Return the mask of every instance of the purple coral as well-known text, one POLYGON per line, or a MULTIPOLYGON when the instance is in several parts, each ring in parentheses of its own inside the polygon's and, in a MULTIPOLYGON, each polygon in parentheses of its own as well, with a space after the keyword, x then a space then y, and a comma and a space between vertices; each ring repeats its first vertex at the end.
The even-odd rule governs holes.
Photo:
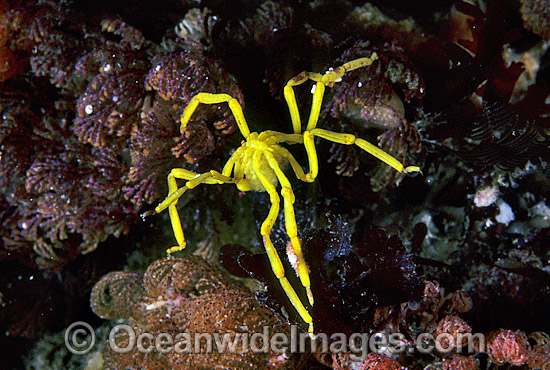
MULTIPOLYGON (((192 50, 158 54, 152 61, 152 66, 146 78, 145 84, 148 90, 152 90, 165 101, 169 101, 176 111, 183 110, 191 98, 199 92, 220 93, 226 93, 237 99, 243 105, 244 99, 233 77, 223 70, 219 63, 206 57, 199 52, 192 50)), ((234 131, 236 127, 236 123, 227 107, 222 107, 205 105, 197 109, 194 117, 194 121, 202 121, 208 118, 209 123, 218 133, 228 134, 234 131)))
POLYGON ((179 118, 190 99, 199 92, 224 93, 230 94, 242 103, 244 99, 233 78, 228 74, 215 62, 196 52, 179 52, 162 53, 153 58, 152 65, 145 79, 146 89, 154 91, 153 101, 147 101, 142 113, 144 118, 132 133, 130 147, 131 151, 132 165, 125 188, 126 197, 139 205, 145 202, 153 202, 166 194, 166 176, 172 168, 196 165, 205 158, 223 148, 224 138, 235 130, 236 123, 227 105, 201 105, 184 132, 180 132, 179 118))
POLYGON ((27 35, 36 45, 30 65, 36 77, 47 76, 58 91, 45 85, 43 79, 36 82, 7 82, 0 102, 3 111, 0 142, 3 155, 0 170, 5 176, 6 201, 15 208, 16 222, 10 222, 5 234, 6 248, 17 248, 21 254, 26 256, 34 250, 39 267, 58 267, 64 265, 79 255, 93 250, 110 235, 119 235, 126 232, 137 211, 136 207, 126 200, 122 192, 124 176, 129 170, 120 150, 138 119, 143 86, 137 74, 139 62, 132 64, 129 72, 122 73, 125 58, 130 58, 127 52, 113 53, 117 43, 109 41, 100 46, 89 49, 73 36, 52 25, 49 20, 60 20, 67 15, 51 6, 44 6, 37 12, 37 16, 26 25, 27 35), (75 105, 85 113, 87 105, 101 103, 102 110, 96 115, 87 114, 88 122, 79 117, 73 123, 71 110, 75 105), (111 62, 112 72, 119 74, 115 78, 107 73, 96 74, 99 66, 104 73, 111 62), (57 92, 64 98, 53 103, 50 97, 56 97, 57 92), (39 95, 48 89, 52 90, 50 94, 39 95), (125 83, 114 83, 117 78, 125 83), (117 60, 112 59, 113 55, 119 55, 117 60), (98 145, 93 147, 86 143, 98 145))
POLYGON ((53 134, 46 143, 49 149, 38 152, 26 172, 25 192, 24 197, 12 201, 20 207, 21 218, 18 223, 23 236, 30 241, 35 241, 42 251, 47 250, 51 261, 58 263, 67 258, 72 259, 75 255, 67 247, 72 244, 70 235, 82 235, 78 251, 85 253, 95 249, 100 241, 112 234, 119 235, 124 232, 135 210, 131 204, 123 199, 123 195, 120 191, 125 167, 120 163, 120 158, 114 151, 93 149, 68 138, 63 141, 54 140, 53 134), (64 256, 59 256, 56 250, 63 251, 64 256))
POLYGON ((138 124, 144 94, 143 79, 143 74, 135 70, 121 72, 97 74, 77 102, 77 111, 78 115, 74 123, 74 130, 80 141, 89 143, 95 146, 104 146, 108 143, 113 147, 120 147, 125 144, 130 135, 132 130, 138 124))
POLYGON ((34 249, 41 267, 62 266, 80 254, 90 252, 109 236, 127 233, 142 204, 156 200, 165 194, 166 174, 173 168, 197 163, 219 148, 224 136, 234 131, 235 123, 228 107, 206 106, 198 109, 197 120, 182 134, 179 128, 179 116, 190 98, 199 91, 224 92, 231 94, 242 102, 243 98, 234 80, 214 61, 205 57, 199 50, 158 53, 150 62, 145 46, 149 46, 141 32, 118 18, 103 20, 97 33, 86 34, 87 29, 80 28, 70 31, 71 23, 65 20, 75 9, 59 9, 52 5, 44 5, 36 10, 36 18, 27 17, 21 32, 35 47, 30 60, 31 70, 37 78, 46 77, 54 87, 48 87, 44 79, 39 80, 40 90, 51 89, 51 93, 41 97, 30 83, 7 85, 0 102, 3 114, 0 130, 0 144, 3 155, 0 166, 9 206, 15 207, 17 216, 6 235, 9 245, 34 249))

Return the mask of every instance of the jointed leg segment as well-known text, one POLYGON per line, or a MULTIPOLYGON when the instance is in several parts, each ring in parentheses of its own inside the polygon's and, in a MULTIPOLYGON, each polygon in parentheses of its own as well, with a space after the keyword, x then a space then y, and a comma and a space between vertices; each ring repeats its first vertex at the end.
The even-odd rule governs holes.
POLYGON ((313 129, 314 130, 304 132, 304 145, 307 153, 310 171, 304 175, 307 180, 305 181, 314 181, 318 174, 318 162, 314 140, 315 135, 327 140, 342 144, 349 145, 355 144, 367 152, 400 172, 407 173, 416 172, 420 172, 420 168, 417 166, 412 166, 404 167, 402 163, 392 156, 376 146, 365 140, 357 137, 351 134, 339 133, 317 128, 313 129))
MULTIPOLYGON (((349 145, 355 144, 367 152, 400 172, 406 173, 419 172, 420 168, 416 166, 412 166, 404 167, 403 164, 392 156, 376 146, 365 140, 357 137, 355 135, 342 133, 338 133, 322 129, 316 128, 310 132, 312 137, 317 136, 333 142, 349 145)), ((307 151, 308 145, 312 146, 314 140, 310 139, 305 143, 307 151)))
POLYGON ((304 71, 288 81, 284 89, 284 94, 290 114, 293 127, 294 133, 301 133, 301 122, 298 108, 293 88, 304 83, 309 80, 316 82, 314 89, 313 96, 312 105, 306 129, 306 131, 310 131, 316 127, 317 122, 324 94, 325 86, 333 87, 334 82, 338 82, 345 73, 350 71, 370 65, 379 57, 374 53, 369 57, 360 58, 346 63, 334 69, 329 70, 323 75, 317 73, 304 71))
MULTIPOLYGON (((256 152, 254 156, 253 163, 254 170, 260 181, 270 196, 271 206, 268 216, 262 224, 261 229, 261 233, 265 249, 267 253, 272 269, 274 272, 290 301, 297 311, 302 319, 309 325, 308 332, 313 333, 313 326, 311 316, 299 298, 294 289, 285 276, 284 268, 279 256, 270 238, 270 233, 277 218, 279 211, 280 198, 275 187, 262 172, 261 163, 261 156, 265 153, 256 152)), ((309 280, 309 274, 303 258, 299 241, 297 237, 296 225, 292 203, 294 202, 294 196, 287 179, 283 176, 287 183, 281 183, 285 209, 285 220, 287 227, 287 232, 291 238, 292 247, 299 259, 299 264, 305 268, 305 275, 299 273, 300 278, 308 293, 308 297, 313 303, 309 280)), ((271 166, 276 173, 278 177, 282 172, 277 162, 275 160, 275 166, 271 166)))
POLYGON ((223 94, 199 93, 193 97, 185 109, 180 119, 181 125, 181 131, 183 132, 190 118, 200 103, 207 104, 215 104, 227 102, 234 116, 240 131, 244 138, 248 138, 250 132, 244 116, 242 108, 237 100, 228 94, 223 94))
POLYGON ((287 234, 290 239, 292 249, 297 259, 297 272, 302 284, 306 290, 309 302, 313 306, 313 297, 310 286, 309 270, 303 256, 300 242, 297 236, 297 227, 293 205, 295 200, 295 197, 289 181, 282 171, 279 164, 272 154, 266 152, 265 155, 271 168, 273 169, 281 185, 281 195, 283 196, 284 204, 284 212, 285 226, 287 234))
POLYGON ((167 252, 169 254, 184 249, 186 244, 180 218, 176 208, 177 202, 182 195, 189 189, 192 189, 203 183, 208 184, 235 183, 235 180, 216 171, 212 171, 200 174, 181 168, 176 168, 171 170, 168 176, 168 188, 169 194, 155 209, 155 213, 159 213, 168 208, 173 231, 178 245, 168 249, 167 252), (183 187, 179 188, 177 184, 176 179, 188 180, 183 187))

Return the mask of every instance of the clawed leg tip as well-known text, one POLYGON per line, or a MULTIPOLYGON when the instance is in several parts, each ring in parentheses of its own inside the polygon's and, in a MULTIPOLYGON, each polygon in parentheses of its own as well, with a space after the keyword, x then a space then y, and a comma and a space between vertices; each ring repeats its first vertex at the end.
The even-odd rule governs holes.
POLYGON ((311 340, 315 340, 316 339, 316 335, 314 334, 313 323, 310 323, 308 327, 308 334, 311 340))
POLYGON ((420 175, 424 175, 423 174, 421 170, 418 166, 408 166, 410 167, 406 167, 403 172, 408 174, 411 173, 420 173, 420 175))
POLYGON ((140 217, 143 219, 141 220, 145 220, 145 218, 156 214, 158 213, 154 210, 149 210, 151 211, 147 211, 141 214, 140 217))
POLYGON ((174 253, 185 249, 186 245, 187 244, 183 244, 183 245, 174 246, 168 249, 167 249, 166 253, 170 256, 174 253))

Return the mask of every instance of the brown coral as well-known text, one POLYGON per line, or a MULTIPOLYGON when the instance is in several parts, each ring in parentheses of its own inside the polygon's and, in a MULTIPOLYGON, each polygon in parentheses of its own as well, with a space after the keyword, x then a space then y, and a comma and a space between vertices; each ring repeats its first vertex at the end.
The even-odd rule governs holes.
POLYGON ((28 55, 31 43, 26 36, 28 29, 23 29, 32 13, 32 10, 24 9, 10 9, 10 5, 8 1, 2 0, 0 3, 0 83, 16 76, 25 71, 28 67, 28 55))
POLYGON ((532 332, 528 338, 534 342, 530 356, 527 363, 531 368, 535 368, 546 369, 550 368, 550 336, 543 332, 532 332))
POLYGON ((74 130, 80 141, 89 143, 95 146, 105 146, 108 142, 112 148, 119 148, 127 141, 133 128, 139 120, 141 106, 145 90, 143 86, 143 74, 135 70, 128 70, 123 72, 105 73, 98 74, 87 87, 85 91, 79 98, 77 104, 77 111, 78 115, 74 123, 74 130))
POLYGON ((135 47, 140 46, 139 32, 122 24, 111 23, 105 30, 121 36, 121 42, 108 40, 97 33, 84 44, 77 31, 69 32, 72 23, 64 20, 72 10, 49 4, 30 9, 13 9, 10 30, 17 29, 28 45, 35 44, 29 65, 36 79, 14 80, 3 82, 0 103, 2 118, 0 125, 0 150, 3 155, 0 164, 6 199, 16 210, 4 228, 5 248, 26 255, 31 251, 22 249, 31 247, 38 256, 37 261, 40 267, 60 267, 80 255, 93 250, 110 235, 126 233, 137 208, 125 199, 121 190, 129 168, 124 159, 122 148, 126 145, 132 128, 138 121, 144 92, 143 81, 143 56, 135 47), (118 33, 116 26, 123 27, 125 32, 118 33), (75 109, 78 117, 73 121, 75 109), (48 77, 51 87, 43 77, 48 77))
POLYGON ((142 277, 139 274, 125 271, 115 271, 107 274, 95 285, 91 293, 92 308, 97 315, 101 317, 110 319, 120 317, 129 317, 132 313, 132 307, 143 295, 142 277))
MULTIPOLYGON (((280 333, 288 334, 286 326, 279 322, 272 312, 261 304, 248 292, 239 286, 226 280, 221 271, 212 267, 199 257, 192 256, 184 258, 163 258, 152 263, 142 277, 136 274, 127 272, 114 272, 103 277, 94 287, 91 298, 91 306, 95 313, 104 318, 134 318, 129 323, 137 334, 144 332, 155 334, 168 333, 177 339, 176 334, 195 335, 201 333, 217 335, 262 333, 263 329, 268 326, 271 334, 280 333)), ((240 350, 247 348, 239 341, 239 349, 222 351, 215 347, 211 353, 207 353, 208 343, 201 340, 200 351, 187 352, 177 351, 162 353, 145 354, 134 348, 130 353, 119 354, 109 346, 105 346, 104 355, 105 364, 110 369, 131 368, 152 369, 164 368, 181 369, 210 369, 215 368, 236 369, 290 368, 294 362, 285 356, 270 352, 254 353, 240 350)), ((130 342, 126 332, 119 332, 114 340, 122 348, 130 342)))
POLYGON ((0 45, 13 48, 16 43, 24 47, 35 45, 29 63, 33 75, 26 82, 11 80, 2 84, 0 138, 2 184, 6 190, 6 201, 16 208, 5 234, 5 248, 22 252, 30 245, 38 255, 40 267, 62 266, 80 254, 92 251, 108 236, 126 233, 141 204, 152 201, 165 194, 166 176, 170 168, 197 163, 218 149, 223 153, 221 138, 235 130, 235 122, 227 107, 201 107, 197 113, 198 120, 190 124, 186 132, 179 133, 179 115, 193 94, 201 91, 224 92, 230 93, 242 102, 243 98, 234 80, 214 61, 205 57, 199 49, 192 53, 180 50, 170 53, 160 53, 148 42, 140 31, 118 18, 109 18, 93 26, 96 32, 72 23, 81 21, 81 15, 74 8, 45 4, 29 10, 11 10, 1 2, 0 11, 4 17, 0 29, 0 45), (150 67, 149 54, 157 52, 150 67), (7 36, 13 37, 8 46, 7 36))
POLYGON ((60 266, 75 258, 78 254, 91 251, 109 235, 125 232, 135 208, 124 199, 120 190, 124 173, 127 169, 116 152, 107 148, 100 150, 80 143, 72 133, 64 111, 56 111, 45 103, 40 115, 36 112, 37 107, 26 102, 37 102, 37 94, 29 91, 33 86, 12 84, 0 98, 3 113, 0 128, 0 150, 3 155, 0 164, 0 173, 4 173, 3 182, 7 203, 16 209, 10 218, 13 222, 3 224, 5 247, 11 250, 15 248, 25 256, 31 251, 24 252, 21 248, 30 245, 39 256, 38 261, 41 267, 60 266))
POLYGON ((550 5, 547 0, 521 0, 521 13, 523 20, 524 27, 534 33, 545 38, 550 38, 550 5))
MULTIPOLYGON (((379 57, 371 66, 353 71, 342 78, 342 82, 334 85, 332 99, 325 109, 325 116, 329 112, 332 117, 340 120, 339 126, 348 122, 361 137, 366 128, 376 128, 384 130, 378 138, 380 147, 407 165, 412 155, 420 150, 420 136, 417 130, 405 117, 404 105, 398 92, 408 104, 412 99, 421 99, 424 94, 424 85, 421 75, 406 57, 402 49, 392 44, 385 45, 378 50, 366 42, 358 41, 355 45, 343 53, 338 61, 347 61, 370 55, 376 51, 379 57)), ((337 173, 349 176, 358 169, 358 154, 355 149, 346 147, 338 148, 333 147, 334 154, 331 159, 339 162, 337 173)), ((375 190, 380 190, 384 187, 399 183, 404 177, 385 168, 372 177, 371 182, 375 190)))

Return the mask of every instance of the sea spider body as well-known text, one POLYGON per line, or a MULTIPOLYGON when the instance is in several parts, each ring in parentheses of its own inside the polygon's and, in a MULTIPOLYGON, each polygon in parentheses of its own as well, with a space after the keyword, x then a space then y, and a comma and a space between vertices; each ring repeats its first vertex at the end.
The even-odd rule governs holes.
POLYGON ((199 104, 212 104, 227 103, 235 118, 241 134, 245 138, 225 164, 221 173, 214 170, 200 174, 181 168, 173 168, 168 175, 169 194, 155 209, 156 214, 168 208, 173 229, 178 245, 169 249, 168 254, 185 248, 186 244, 176 205, 179 198, 188 190, 202 184, 214 184, 233 183, 242 191, 264 191, 269 194, 271 205, 269 212, 260 229, 265 249, 273 271, 292 304, 300 316, 309 325, 308 332, 313 334, 313 320, 307 309, 286 277, 282 262, 270 238, 270 234, 278 216, 282 196, 286 231, 290 241, 290 247, 297 262, 295 266, 302 285, 306 291, 309 303, 312 306, 314 301, 310 285, 309 269, 304 259, 299 238, 293 205, 295 200, 291 185, 283 170, 289 164, 297 178, 305 182, 313 182, 318 175, 318 162, 314 139, 318 137, 345 145, 356 145, 402 173, 420 172, 419 166, 404 167, 399 161, 376 146, 351 134, 333 132, 316 127, 326 85, 330 87, 341 79, 345 72, 371 65, 378 55, 374 54, 370 57, 353 60, 327 72, 323 75, 311 72, 304 72, 289 80, 284 89, 284 94, 289 110, 294 132, 290 134, 269 130, 258 133, 250 132, 241 107, 237 100, 227 94, 199 93, 192 98, 181 117, 181 132, 185 132, 189 120, 199 104), (309 80, 316 82, 314 89, 312 106, 308 122, 303 132, 293 88, 309 80), (291 153, 280 144, 292 145, 303 144, 307 154, 309 169, 307 174, 291 153), (185 185, 178 188, 177 179, 186 180, 185 185), (279 183, 281 187, 280 193, 276 190, 279 183))
POLYGON ((269 166, 269 162, 264 153, 270 153, 276 161, 282 167, 289 163, 279 154, 282 149, 277 143, 274 137, 270 135, 268 130, 259 134, 255 132, 251 133, 248 139, 242 143, 241 147, 236 150, 233 155, 235 163, 234 173, 236 178, 242 178, 236 185, 240 191, 266 191, 254 168, 253 161, 254 155, 259 155, 259 167, 264 175, 273 186, 277 186, 278 179, 274 170, 269 166))

